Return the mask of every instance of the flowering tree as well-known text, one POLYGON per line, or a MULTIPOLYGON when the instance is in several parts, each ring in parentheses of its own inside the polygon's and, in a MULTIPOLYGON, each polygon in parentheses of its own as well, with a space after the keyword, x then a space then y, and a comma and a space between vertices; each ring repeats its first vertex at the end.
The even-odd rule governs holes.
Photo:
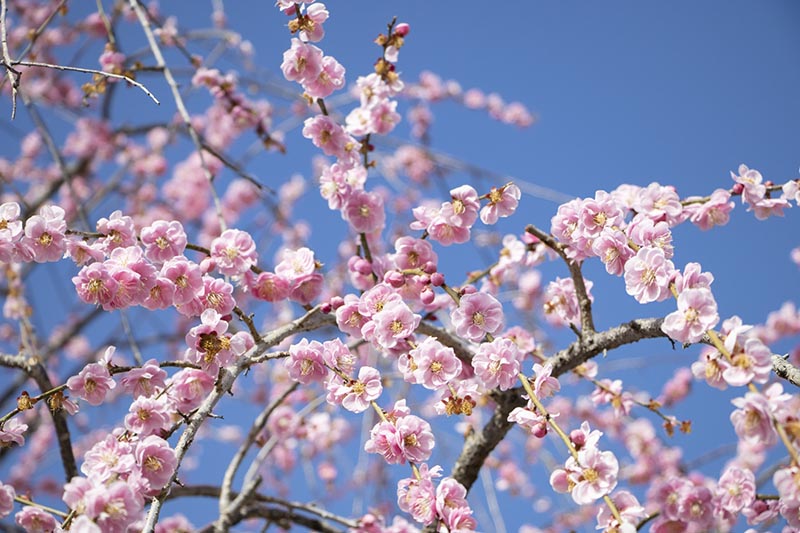
POLYGON ((409 25, 394 19, 376 30, 373 65, 346 65, 324 51, 328 8, 320 2, 277 2, 286 35, 278 83, 256 66, 251 45, 227 26, 221 1, 214 4, 213 29, 197 30, 138 0, 99 2, 84 13, 67 12, 67 1, 0 1, 4 101, 12 117, 27 127, 16 154, 0 160, 0 266, 4 272, 0 362, 3 367, 0 421, 0 518, 27 531, 188 531, 303 527, 326 532, 470 531, 500 529, 498 518, 519 500, 564 498, 544 523, 529 520, 523 530, 704 531, 777 525, 788 531, 800 528, 800 378, 798 349, 790 359, 773 353, 773 346, 800 333, 800 312, 789 302, 757 325, 748 325, 714 300, 713 274, 694 261, 676 264, 674 228, 683 225, 711 231, 734 216, 771 218, 800 203, 799 180, 774 183, 743 164, 699 196, 683 197, 670 185, 625 186, 562 202, 547 228, 526 221, 519 183, 448 182, 447 172, 480 173, 436 152, 431 145, 432 102, 450 100, 520 128, 535 122, 524 106, 428 74, 415 81, 401 75, 400 52, 413 35, 409 25), (678 439, 692 424, 673 415, 695 380, 700 388, 736 390, 732 405, 717 416, 729 419, 738 441, 724 451, 726 464, 713 472, 685 462, 678 439), (694 350, 697 362, 672 369, 658 395, 612 377, 616 350, 645 339, 694 350), (606 327, 594 315, 592 289, 617 279, 629 299, 638 303, 671 302, 663 317, 630 317, 606 327), (291 160, 299 171, 312 166, 313 179, 266 179, 255 158, 291 160), (489 246, 489 263, 468 251, 494 226, 508 232, 489 246), (317 213, 310 228, 296 213, 320 195, 333 216, 317 213), (402 108, 407 107, 410 141, 397 141, 402 108), (315 157, 292 159, 304 142, 315 149, 315 157), (93 68, 71 64, 73 57, 98 59, 93 68), (556 264, 561 275, 543 279, 546 264, 556 264), (66 126, 54 127, 49 114, 69 116, 66 126), (590 264, 608 279, 585 279, 590 264))

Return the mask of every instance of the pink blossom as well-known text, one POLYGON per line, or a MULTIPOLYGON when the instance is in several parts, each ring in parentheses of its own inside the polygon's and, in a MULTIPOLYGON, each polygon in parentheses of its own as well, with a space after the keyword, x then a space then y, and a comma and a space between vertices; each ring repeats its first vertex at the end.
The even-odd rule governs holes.
POLYGON ((336 157, 338 159, 343 160, 357 153, 360 145, 355 139, 346 132, 342 126, 337 123, 331 118, 325 115, 320 114, 305 120, 302 132, 303 136, 311 140, 314 145, 321 149, 325 155, 336 157))
MULTIPOLYGON (((574 281, 570 278, 563 278, 557 277, 554 281, 550 282, 546 288, 543 295, 544 302, 543 306, 546 320, 555 325, 563 325, 572 324, 576 326, 580 324, 580 312, 577 295, 575 292, 574 281)), ((593 285, 591 281, 583 279, 589 301, 594 301, 590 291, 593 285)))
POLYGON ((717 488, 717 503, 724 511, 735 514, 741 512, 745 507, 749 507, 754 502, 756 490, 755 477, 751 470, 734 467, 729 467, 720 478, 717 488))
POLYGON ((668 186, 662 186, 655 182, 640 191, 636 198, 636 203, 634 207, 638 213, 642 213, 654 221, 665 221, 668 225, 672 226, 681 221, 683 210, 679 197, 673 188, 668 186))
POLYGON ((290 284, 288 280, 271 272, 261 272, 256 274, 248 270, 245 273, 245 282, 248 289, 256 298, 270 302, 278 302, 287 298, 290 292, 290 284))
MULTIPOLYGON (((538 413, 532 403, 528 401, 528 405, 525 408, 519 407, 514 408, 509 414, 507 421, 516 423, 527 429, 535 438, 543 438, 548 432, 548 418, 538 413)), ((559 413, 550 413, 549 418, 556 418, 559 413)))
POLYGON ((187 236, 181 223, 175 220, 171 221, 157 220, 141 230, 140 235, 141 240, 145 247, 145 256, 152 261, 159 263, 163 263, 174 257, 182 255, 186 247, 187 241, 187 236))
POLYGON ((478 195, 474 188, 468 185, 463 185, 450 190, 451 202, 443 204, 441 210, 441 214, 451 225, 459 227, 471 227, 477 219, 480 206, 478 195))
POLYGON ((107 254, 117 248, 124 248, 136 245, 136 239, 135 228, 133 220, 130 216, 122 215, 122 211, 116 210, 107 218, 100 218, 96 224, 96 228, 97 232, 105 235, 100 241, 102 247, 107 254))
POLYGON ((305 43, 295 37, 291 42, 291 48, 284 52, 281 67, 285 78, 289 81, 296 81, 300 83, 304 83, 314 80, 319 77, 322 67, 323 54, 321 50, 315 46, 305 43))
POLYGON ((429 263, 435 265, 438 263, 438 257, 431 244, 426 240, 417 239, 409 236, 402 236, 397 239, 394 244, 395 248, 395 253, 392 257, 398 269, 404 270, 416 269, 421 268, 429 263))
POLYGON ((0 518, 8 516, 13 511, 14 505, 14 499, 17 495, 13 486, 0 482, 0 518))
POLYGON ((277 275, 292 281, 296 278, 314 273, 317 267, 314 256, 314 252, 308 248, 303 247, 295 250, 289 249, 284 249, 280 254, 281 259, 275 267, 275 272, 277 275))
POLYGON ((188 413, 199 405, 208 393, 212 390, 216 376, 212 376, 206 372, 199 369, 185 368, 174 375, 169 382, 170 386, 167 390, 168 397, 179 413, 188 413))
POLYGON ((770 406, 766 397, 760 393, 749 392, 742 398, 736 398, 730 402, 738 408, 731 413, 730 419, 738 436, 742 439, 756 440, 768 445, 774 444, 776 440, 776 434, 773 426, 770 406))
POLYGON ((656 221, 641 214, 639 214, 630 222, 626 229, 626 233, 631 241, 638 246, 643 247, 650 247, 662 249, 666 258, 671 259, 674 254, 674 248, 672 244, 672 234, 669 225, 664 221, 656 221))
POLYGON ((361 233, 369 233, 382 230, 385 224, 385 214, 383 202, 383 198, 379 193, 358 190, 352 192, 347 198, 342 213, 343 218, 349 222, 354 231, 361 233))
POLYGON ((560 384, 557 378, 552 376, 552 364, 548 363, 544 365, 538 363, 534 363, 533 370, 535 374, 535 378, 533 384, 533 389, 536 396, 540 400, 548 398, 560 390, 560 384))
POLYGON ((144 396, 140 396, 129 406, 129 413, 124 419, 125 428, 133 433, 136 433, 141 438, 158 433, 163 429, 167 429, 171 421, 169 413, 165 404, 162 400, 144 396))
POLYGON ((734 207, 734 203, 730 200, 731 196, 730 192, 724 189, 716 189, 705 202, 694 204, 690 204, 685 207, 686 210, 691 212, 690 221, 703 230, 708 230, 716 226, 722 226, 728 223, 730 216, 730 212, 734 207))
POLYGON ((407 414, 398 418, 395 423, 389 422, 381 422, 374 426, 364 448, 369 453, 380 453, 389 464, 405 463, 407 461, 418 463, 428 459, 435 444, 430 425, 422 419, 413 415, 407 414))
POLYGON ((400 296, 391 286, 386 283, 379 283, 363 293, 359 300, 358 312, 365 317, 371 317, 382 311, 387 305, 394 303, 403 303, 400 296))
POLYGON ((634 255, 634 251, 628 246, 627 237, 622 231, 613 229, 604 229, 593 241, 591 247, 592 253, 598 256, 604 264, 608 273, 614 275, 619 276, 623 274, 625 263, 634 255))
POLYGON ((520 190, 514 183, 508 183, 499 189, 492 187, 488 197, 490 202, 481 209, 480 214, 481 221, 485 224, 491 225, 496 223, 499 217, 507 217, 514 213, 518 205, 521 194, 520 190))
POLYGON ((305 338, 293 345, 289 349, 289 356, 285 361, 285 365, 292 379, 301 383, 306 384, 316 381, 321 382, 328 374, 328 370, 325 366, 323 358, 323 345, 317 341, 309 341, 305 338))
POLYGON ((345 69, 336 59, 330 56, 325 56, 322 60, 322 65, 318 75, 313 79, 306 79, 303 85, 306 92, 311 98, 326 98, 331 95, 335 91, 344 87, 345 79, 345 69))
POLYGON ((197 295, 202 293, 203 287, 202 273, 198 265, 182 256, 177 256, 164 263, 161 269, 161 276, 171 280, 175 287, 175 291, 173 296, 174 304, 178 306, 187 304, 197 297, 197 295))
POLYGON ((772 373, 772 351, 756 337, 746 338, 743 349, 738 344, 731 351, 731 360, 732 364, 723 371, 722 376, 730 386, 743 386, 752 382, 759 383, 767 382, 772 373))
POLYGON ((32 216, 25 221, 24 236, 20 243, 20 247, 30 252, 32 260, 40 263, 60 260, 66 249, 65 233, 67 228, 65 218, 65 212, 63 208, 53 205, 40 207, 39 214, 32 216))
POLYGON ((669 284, 675 270, 672 262, 666 258, 664 252, 661 248, 649 247, 641 247, 635 256, 626 262, 624 276, 627 293, 634 297, 640 303, 646 303, 664 300, 670 295, 669 284))
POLYGON ((210 257, 214 259, 219 272, 227 276, 236 276, 248 271, 250 267, 256 264, 258 259, 255 243, 249 233, 235 229, 227 229, 218 237, 213 240, 210 246, 210 257))
POLYGON ((618 531, 622 533, 629 531, 633 533, 641 520, 647 517, 647 512, 634 495, 627 491, 622 490, 614 494, 611 498, 622 520, 621 522, 616 519, 607 505, 600 506, 597 515, 597 529, 605 531, 618 531), (625 529, 626 525, 629 529, 625 529))
POLYGON ((208 276, 203 276, 203 290, 199 295, 199 299, 203 310, 213 309, 223 316, 231 314, 236 304, 233 295, 234 286, 223 279, 215 278, 208 276))
POLYGON ((11 418, 4 423, 0 429, 0 449, 9 446, 13 443, 20 446, 24 445, 25 439, 23 436, 24 432, 28 429, 28 425, 20 422, 18 418, 11 418))
POLYGON ((143 476, 149 483, 152 495, 157 494, 167 483, 177 467, 177 458, 174 451, 170 447, 166 440, 154 435, 150 435, 139 441, 136 445, 134 456, 143 476))
POLYGON ((102 531, 109 533, 124 533, 129 525, 138 519, 143 507, 143 503, 141 498, 127 482, 117 480, 107 485, 102 485, 94 487, 87 492, 85 498, 86 505, 85 514, 97 524, 102 531))
POLYGON ((461 297, 459 304, 451 313, 451 319, 458 335, 474 342, 480 342, 487 333, 493 335, 498 333, 503 327, 504 317, 501 304, 492 295, 482 292, 475 292, 461 297))
POLYGON ((93 483, 104 483, 109 480, 130 473, 135 467, 135 462, 131 445, 126 442, 120 441, 112 435, 107 435, 104 439, 95 443, 85 454, 81 470, 93 483))
POLYGON ((420 315, 413 313, 409 307, 401 300, 395 300, 386 304, 381 311, 372 316, 372 322, 374 329, 372 333, 374 339, 377 344, 386 349, 392 349, 401 341, 413 335, 421 319, 420 315))
POLYGON ((92 363, 85 366, 77 376, 70 377, 66 382, 67 386, 72 394, 85 400, 92 405, 97 406, 103 403, 108 393, 111 389, 115 388, 116 384, 110 374, 106 365, 98 363, 92 363))
POLYGON ((12 261, 16 254, 15 249, 16 244, 23 233, 23 223, 19 220, 20 212, 20 205, 16 202, 7 202, 0 204, 0 263, 8 263, 12 261))
POLYGON ((699 342, 707 331, 715 326, 719 321, 716 303, 710 290, 706 288, 697 288, 693 289, 687 289, 680 293, 677 301, 678 309, 665 317, 661 327, 662 331, 671 338, 680 342, 687 343, 699 342))
POLYGON ((112 301, 118 290, 118 282, 112 275, 106 264, 102 263, 93 263, 86 266, 82 267, 77 276, 72 277, 72 281, 80 298, 86 303, 100 305, 107 310, 112 310, 112 301))
POLYGON ((723 378, 723 372, 731 365, 718 351, 712 348, 702 350, 699 360, 691 365, 691 370, 696 379, 705 379, 710 386, 723 390, 727 388, 727 383, 723 378))
POLYGON ((621 208, 617 204, 613 196, 604 191, 597 191, 594 198, 588 198, 583 200, 580 205, 579 216, 579 227, 583 236, 591 238, 600 235, 606 228, 610 229, 623 227, 624 221, 624 214, 621 208))
POLYGON ((513 387, 516 383, 519 372, 522 355, 516 345, 511 340, 504 338, 495 338, 492 342, 482 343, 479 347, 472 360, 472 365, 476 375, 487 389, 498 387, 503 391, 513 387))
POLYGON ((676 292, 681 293, 686 289, 709 288, 714 279, 713 274, 706 272, 702 272, 702 268, 699 263, 691 262, 686 264, 683 273, 677 271, 674 280, 676 292))
POLYGON ((613 490, 617 483, 617 476, 619 469, 618 461, 612 452, 608 451, 602 452, 593 446, 586 446, 578 452, 578 458, 570 457, 566 461, 564 469, 556 469, 552 474, 550 480, 552 487, 558 492, 570 492, 573 499, 578 505, 588 505, 608 494, 613 490))
POLYGON ((360 303, 358 298, 351 294, 347 294, 344 299, 345 303, 336 310, 336 316, 337 326, 341 331, 357 338, 362 338, 361 330, 368 319, 359 312, 360 303))
POLYGON ((440 472, 441 468, 436 466, 428 470, 427 463, 419 466, 419 477, 401 479, 397 485, 397 502, 400 509, 411 514, 415 521, 426 524, 431 523, 436 517, 436 495, 433 483, 433 478, 441 476, 440 472))
POLYGON ((58 526, 58 523, 52 515, 37 507, 29 506, 24 506, 20 511, 16 513, 15 518, 16 523, 23 528, 28 533, 53 533, 58 526))
POLYGON ((358 378, 344 386, 341 403, 344 408, 355 413, 359 413, 364 411, 369 408, 371 402, 375 400, 379 397, 383 390, 380 373, 372 367, 364 366, 359 369, 358 378))
POLYGON ((461 362, 456 356, 452 348, 444 346, 436 338, 428 337, 418 345, 408 354, 413 360, 413 373, 415 380, 426 388, 433 390, 439 389, 448 383, 461 373, 462 366, 461 362))
POLYGON ((121 386, 126 393, 132 394, 135 398, 141 396, 149 397, 154 395, 159 389, 163 390, 165 386, 166 372, 160 368, 158 361, 154 359, 150 359, 144 363, 141 367, 132 369, 124 374, 120 381, 121 386))

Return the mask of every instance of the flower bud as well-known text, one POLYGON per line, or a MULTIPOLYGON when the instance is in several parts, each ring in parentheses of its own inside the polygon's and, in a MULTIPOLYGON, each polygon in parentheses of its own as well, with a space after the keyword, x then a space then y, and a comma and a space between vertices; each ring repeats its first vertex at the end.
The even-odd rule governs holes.
POLYGON ((395 26, 394 31, 394 33, 402 37, 405 37, 410 31, 410 25, 407 23, 399 23, 395 26))

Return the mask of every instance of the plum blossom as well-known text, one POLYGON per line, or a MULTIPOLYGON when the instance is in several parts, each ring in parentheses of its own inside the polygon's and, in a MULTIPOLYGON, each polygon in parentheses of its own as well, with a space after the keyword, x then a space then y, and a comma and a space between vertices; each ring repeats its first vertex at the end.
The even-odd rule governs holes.
POLYGON ((380 346, 386 349, 392 349, 401 341, 413 335, 421 320, 421 316, 412 312, 412 310, 401 300, 397 299, 386 304, 381 311, 372 316, 372 320, 370 324, 373 326, 371 333, 376 343, 380 346))
MULTIPOLYGON (((552 324, 561 326, 569 324, 580 325, 580 310, 577 296, 572 278, 563 278, 557 277, 554 281, 550 282, 544 292, 544 306, 545 319, 552 324)), ((591 302, 594 299, 590 291, 594 283, 584 279, 587 296, 591 302)))
POLYGON ((520 188, 511 182, 497 189, 494 186, 488 194, 489 203, 481 208, 480 215, 481 221, 485 224, 490 225, 495 224, 500 217, 507 217, 514 213, 518 205, 521 194, 520 188))
POLYGON ((453 349, 443 345, 435 338, 428 337, 408 353, 413 362, 413 375, 416 382, 421 384, 426 388, 433 390, 441 388, 461 373, 462 366, 461 361, 457 358, 453 349))
POLYGON ((141 230, 140 234, 140 238, 145 247, 145 256, 153 262, 163 263, 174 257, 182 255, 186 247, 187 241, 187 236, 181 223, 175 220, 169 221, 161 220, 157 220, 141 230))
POLYGON ((772 352, 762 341, 754 337, 745 339, 743 348, 737 343, 731 351, 731 364, 723 371, 722 376, 730 386, 744 386, 751 382, 760 383, 766 383, 772 373, 772 352))
POLYGON ((428 459, 435 444, 430 425, 424 420, 414 415, 406 414, 397 418, 395 422, 387 421, 379 422, 371 431, 369 440, 365 444, 364 449, 369 453, 377 453, 383 456, 387 463, 394 464, 409 462, 419 463, 428 459))
POLYGON ((371 402, 377 399, 382 392, 381 375, 375 368, 364 366, 359 369, 358 378, 343 386, 344 392, 340 389, 339 393, 342 397, 341 403, 344 408, 355 413, 359 413, 364 411, 369 408, 371 402))
POLYGON ((219 272, 227 276, 238 276, 249 270, 249 268, 257 263, 258 257, 254 240, 247 232, 235 229, 227 229, 218 237, 213 240, 210 246, 210 257, 214 259, 219 272))
POLYGON ((303 42, 299 39, 292 39, 290 49, 284 52, 281 67, 285 78, 289 81, 296 81, 303 84, 310 81, 316 80, 319 76, 322 69, 323 52, 315 46, 303 42))
POLYGON ((23 436, 24 432, 28 429, 28 425, 21 422, 16 418, 11 418, 4 423, 0 429, 0 449, 10 446, 12 444, 16 444, 20 446, 24 445, 25 439, 23 436))
POLYGON ((116 383, 110 374, 107 365, 98 363, 90 363, 84 367, 78 375, 70 377, 66 383, 68 388, 72 394, 85 400, 92 405, 97 406, 103 403, 109 391, 115 387, 116 383))
POLYGON ((577 505, 588 505, 608 494, 616 487, 619 468, 618 460, 611 451, 600 452, 595 446, 586 446, 578 452, 578 457, 568 457, 564 469, 557 469, 551 474, 550 481, 552 487, 558 492, 564 493, 569 492, 577 505))
POLYGON ((289 349, 289 356, 285 361, 285 365, 291 378, 303 384, 307 384, 315 381, 320 382, 327 376, 328 372, 323 359, 323 345, 317 341, 309 341, 305 338, 293 345, 289 349))
POLYGON ((13 486, 0 482, 0 518, 7 516, 13 511, 14 505, 14 499, 17 495, 13 486))
POLYGON ((715 326, 719 320, 716 303, 710 290, 706 288, 694 288, 682 291, 679 295, 677 301, 678 309, 665 317, 661 327, 662 331, 671 338, 680 342, 687 343, 699 342, 707 331, 715 326))
POLYGON ((65 219, 65 212, 63 208, 53 205, 46 205, 39 209, 39 214, 32 216, 25 221, 24 235, 19 243, 19 250, 24 257, 39 263, 59 261, 66 250, 66 241, 65 236, 67 227, 65 219))
POLYGON ((496 338, 492 342, 482 343, 476 352, 472 360, 472 366, 476 375, 487 389, 498 387, 503 391, 513 387, 516 383, 519 372, 522 355, 514 342, 505 338, 496 338))
POLYGON ((154 435, 150 435, 139 441, 136 445, 134 456, 143 476, 149 483, 152 496, 161 490, 167 483, 177 467, 177 458, 174 451, 170 447, 166 440, 154 435))
POLYGON ((451 318, 458 335, 473 342, 480 342, 487 333, 493 335, 497 333, 502 329, 504 321, 502 306, 492 295, 482 292, 475 292, 461 297, 459 304, 451 313, 451 318))
POLYGON ((724 473, 720 478, 717 488, 717 501, 720 508, 727 512, 736 514, 742 511, 745 507, 749 507, 755 499, 756 489, 756 482, 754 473, 750 470, 734 466, 726 469, 724 473))
POLYGON ((636 255, 627 261, 624 268, 624 276, 627 293, 632 296, 642 304, 666 299, 670 295, 669 284, 675 269, 673 263, 666 258, 664 251, 660 248, 647 246, 640 248, 636 255))
POLYGON ((20 511, 16 513, 15 518, 16 523, 29 533, 50 533, 56 530, 58 524, 53 516, 40 508, 31 506, 24 506, 20 511))
POLYGON ((144 363, 141 367, 132 369, 125 373, 121 379, 120 384, 125 392, 132 394, 135 398, 141 396, 149 397, 155 394, 159 388, 163 390, 165 386, 166 372, 160 368, 158 361, 154 359, 150 359, 144 363))

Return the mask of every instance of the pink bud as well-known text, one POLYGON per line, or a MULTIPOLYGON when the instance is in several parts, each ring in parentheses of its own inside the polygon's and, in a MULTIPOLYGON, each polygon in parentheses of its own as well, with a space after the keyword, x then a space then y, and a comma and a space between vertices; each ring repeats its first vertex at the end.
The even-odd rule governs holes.
POLYGON ((430 274, 431 274, 437 271, 437 267, 435 263, 431 261, 427 261, 422 267, 422 269, 425 273, 430 274))
POLYGON ((731 190, 731 194, 736 195, 741 195, 744 189, 744 185, 740 183, 735 183, 732 188, 731 190))
POLYGON ((320 307, 320 311, 324 314, 326 314, 330 313, 333 308, 330 302, 325 302, 327 303, 323 303, 320 307))
POLYGON ((536 424, 532 429, 532 433, 534 437, 538 438, 542 438, 547 435, 548 430, 547 429, 547 425, 545 424, 536 424))
POLYGON ((393 287, 398 288, 402 287, 405 283, 405 278, 403 274, 396 270, 392 270, 385 273, 384 277, 384 281, 393 287))
POLYGON ((570 432, 570 439, 577 448, 581 448, 585 443, 586 434, 580 430, 577 429, 570 432))
POLYGON ((424 305, 428 305, 432 304, 435 298, 435 294, 429 286, 425 286, 420 293, 420 299, 424 305))
POLYGON ((330 304, 333 310, 337 309, 343 305, 344 305, 344 300, 342 297, 338 296, 333 296, 330 300, 330 304))
POLYGON ((445 281, 444 275, 439 272, 435 272, 430 275, 430 281, 433 286, 439 287, 443 285, 445 281))
POLYGON ((472 294, 477 292, 477 290, 475 286, 471 285, 467 285, 463 287, 462 286, 461 291, 460 291, 462 295, 472 294))
POLYGON ((394 31, 394 33, 402 37, 405 37, 410 31, 410 25, 407 23, 399 23, 395 26, 394 31))

